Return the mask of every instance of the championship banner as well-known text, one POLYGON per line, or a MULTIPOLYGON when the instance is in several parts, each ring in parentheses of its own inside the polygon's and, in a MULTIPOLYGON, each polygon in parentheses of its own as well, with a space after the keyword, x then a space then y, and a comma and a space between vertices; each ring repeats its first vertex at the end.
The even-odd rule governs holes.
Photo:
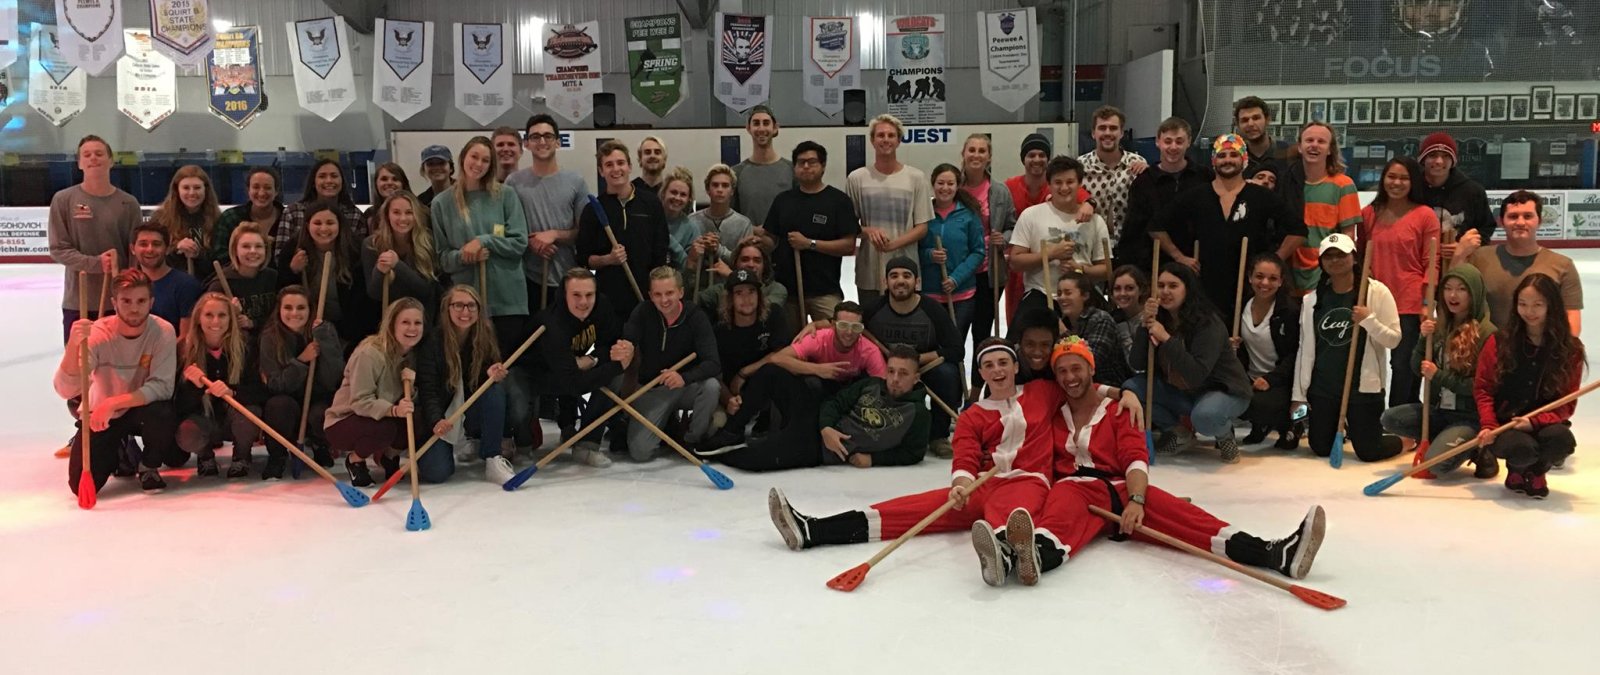
POLYGON ((117 77, 117 98, 119 111, 147 131, 152 130, 175 112, 176 67, 172 61, 154 49, 153 40, 149 32, 141 29, 125 30, 125 54, 118 60, 117 77))
POLYGON ((946 120, 945 51, 945 32, 943 15, 894 16, 886 22, 887 88, 888 111, 907 125, 925 125, 944 124, 946 120))
POLYGON ((19 52, 18 11, 16 0, 0 0, 0 71, 3 71, 15 62, 19 52))
POLYGON ((399 123, 431 106, 432 52, 434 45, 434 23, 428 22, 386 20, 376 19, 375 31, 379 48, 374 51, 372 100, 399 123))
POLYGON ((208 70, 209 108, 212 113, 238 129, 244 129, 265 106, 262 78, 258 69, 260 32, 257 26, 236 26, 216 34, 208 70))
POLYGON ((768 66, 768 28, 772 17, 726 14, 719 12, 716 16, 716 34, 719 45, 714 87, 716 98, 730 109, 742 112, 765 102, 769 97, 770 73, 768 66))
POLYGON ((356 94, 350 55, 348 32, 341 16, 290 22, 285 24, 289 42, 289 55, 300 106, 330 122, 335 119, 355 101, 356 94))
POLYGON ((625 31, 629 60, 630 86, 632 97, 657 117, 666 117, 682 100, 684 71, 681 44, 681 17, 677 14, 625 18, 625 31))
POLYGON ((209 0, 150 0, 150 33, 156 51, 167 57, 179 66, 197 67, 205 63, 214 43, 212 19, 209 10, 209 0))
POLYGON ((592 21, 580 24, 546 25, 551 34, 546 36, 543 49, 546 55, 544 66, 545 76, 544 93, 549 109, 575 123, 589 116, 592 112, 594 94, 602 91, 601 55, 598 47, 599 22, 592 21))
POLYGON ((453 28, 456 39, 454 74, 455 106, 481 126, 488 126, 511 108, 512 86, 512 71, 506 60, 511 50, 503 38, 507 32, 505 24, 471 23, 456 23, 453 28))
POLYGON ((28 91, 29 105, 54 126, 62 126, 85 110, 87 73, 67 62, 59 47, 59 34, 56 26, 33 23, 31 27, 30 56, 28 91))
POLYGON ((860 63, 857 54, 857 36, 853 17, 807 17, 807 44, 808 54, 803 66, 804 84, 803 95, 805 102, 829 116, 835 116, 843 110, 843 90, 859 87, 860 63))
POLYGON ((81 68, 89 75, 99 76, 122 55, 124 47, 122 28, 123 19, 117 5, 123 0, 55 0, 57 20, 65 25, 59 26, 59 51, 68 64, 81 68))
POLYGON ((1040 89, 1035 16, 1034 7, 1024 9, 978 12, 980 75, 980 88, 986 98, 1010 112, 1015 112, 1035 96, 1040 89))

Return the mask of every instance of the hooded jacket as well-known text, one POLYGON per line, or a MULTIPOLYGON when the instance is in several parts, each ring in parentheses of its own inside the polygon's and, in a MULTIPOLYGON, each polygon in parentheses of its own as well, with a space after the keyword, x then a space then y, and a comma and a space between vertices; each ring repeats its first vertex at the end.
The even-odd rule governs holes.
POLYGON ((1496 219, 1490 210, 1485 189, 1479 184, 1466 176, 1457 168, 1453 168, 1444 183, 1436 188, 1425 183, 1421 187, 1422 203, 1435 209, 1443 229, 1454 227, 1458 235, 1463 235, 1468 230, 1477 230, 1485 243, 1489 242, 1496 229, 1496 219))
POLYGON ((579 319, 571 313, 564 298, 559 299, 539 315, 539 322, 546 330, 532 348, 537 357, 531 360, 539 392, 566 395, 581 395, 591 393, 623 373, 622 366, 610 358, 610 349, 619 339, 622 328, 607 297, 596 293, 594 305, 586 319, 579 319), (578 369, 576 358, 590 353, 598 360, 595 366, 586 371, 578 369))
MULTIPOLYGON (((1453 277, 1466 285, 1470 296, 1468 314, 1476 319, 1478 335, 1473 362, 1465 364, 1448 363, 1446 356, 1454 326, 1449 329, 1444 328, 1445 321, 1441 321, 1433 336, 1433 349, 1431 355, 1426 351, 1427 339, 1419 339, 1413 351, 1411 367, 1419 376, 1421 363, 1424 359, 1433 361, 1440 368, 1430 380, 1429 403, 1437 410, 1441 405, 1441 393, 1447 390, 1455 396, 1452 410, 1465 414, 1476 416, 1473 394, 1477 355, 1481 354, 1489 338, 1496 333, 1497 328, 1491 320, 1484 286, 1481 275, 1476 268, 1467 263, 1451 268, 1440 280, 1440 286, 1453 277), (1466 365, 1464 374, 1456 368, 1461 365, 1466 365)), ((1441 316, 1448 311, 1441 308, 1441 316)))
POLYGON ((927 235, 918 243, 921 269, 922 294, 944 303, 943 277, 940 266, 932 260, 931 254, 941 242, 947 254, 947 261, 944 268, 955 283, 955 295, 959 296, 976 288, 976 273, 985 261, 987 252, 984 242, 983 229, 978 215, 957 201, 953 209, 944 217, 935 212, 933 220, 929 222, 927 235))
POLYGON ((669 324, 659 310, 649 301, 636 305, 623 328, 623 337, 633 343, 641 377, 647 380, 691 353, 697 357, 678 372, 686 384, 720 376, 722 371, 716 342, 711 323, 705 313, 693 303, 684 301, 676 322, 669 324))
POLYGON ((927 401, 927 389, 918 381, 909 391, 897 397, 890 397, 885 379, 868 376, 857 380, 823 402, 818 415, 819 428, 834 427, 852 438, 844 443, 847 451, 871 453, 873 466, 895 466, 916 464, 923 460, 928 445, 930 412, 927 401))
POLYGON ((1213 171, 1191 157, 1186 157, 1187 162, 1184 168, 1175 173, 1165 172, 1157 163, 1135 178, 1130 188, 1129 207, 1113 257, 1118 263, 1129 264, 1148 263, 1155 244, 1149 234, 1149 224, 1159 216, 1164 206, 1171 203, 1178 194, 1194 187, 1210 183, 1213 179, 1213 171))

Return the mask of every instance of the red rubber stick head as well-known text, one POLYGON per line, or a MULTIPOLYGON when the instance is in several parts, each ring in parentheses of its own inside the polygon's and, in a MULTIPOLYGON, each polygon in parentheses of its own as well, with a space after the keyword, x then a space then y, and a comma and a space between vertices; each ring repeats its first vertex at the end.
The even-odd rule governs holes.
POLYGON ((827 582, 827 586, 832 589, 847 592, 854 591, 865 579, 870 569, 869 564, 863 563, 840 574, 827 582))

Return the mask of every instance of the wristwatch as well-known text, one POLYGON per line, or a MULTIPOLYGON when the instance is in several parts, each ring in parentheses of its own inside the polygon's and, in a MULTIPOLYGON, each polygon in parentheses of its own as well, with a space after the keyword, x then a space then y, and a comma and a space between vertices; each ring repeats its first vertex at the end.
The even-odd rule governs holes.
POLYGON ((816 239, 809 239, 808 250, 812 251, 816 250, 818 245, 816 239))
POLYGON ((1141 494, 1137 494, 1135 495, 1130 495, 1129 500, 1132 503, 1138 504, 1142 506, 1146 503, 1145 495, 1141 494))

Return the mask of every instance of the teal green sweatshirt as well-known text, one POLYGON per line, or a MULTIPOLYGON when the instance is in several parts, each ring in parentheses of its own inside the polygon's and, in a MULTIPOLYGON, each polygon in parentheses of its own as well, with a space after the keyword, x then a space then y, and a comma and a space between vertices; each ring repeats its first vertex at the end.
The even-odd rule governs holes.
POLYGON ((464 218, 456 204, 454 192, 462 186, 458 184, 437 195, 431 207, 432 229, 441 269, 450 276, 451 283, 471 285, 481 291, 477 264, 462 264, 460 249, 472 240, 478 240, 490 253, 487 268, 488 285, 487 294, 488 316, 529 315, 527 291, 522 268, 522 257, 528 246, 528 227, 521 202, 515 190, 499 187, 493 192, 480 190, 467 193, 469 217, 464 218))

